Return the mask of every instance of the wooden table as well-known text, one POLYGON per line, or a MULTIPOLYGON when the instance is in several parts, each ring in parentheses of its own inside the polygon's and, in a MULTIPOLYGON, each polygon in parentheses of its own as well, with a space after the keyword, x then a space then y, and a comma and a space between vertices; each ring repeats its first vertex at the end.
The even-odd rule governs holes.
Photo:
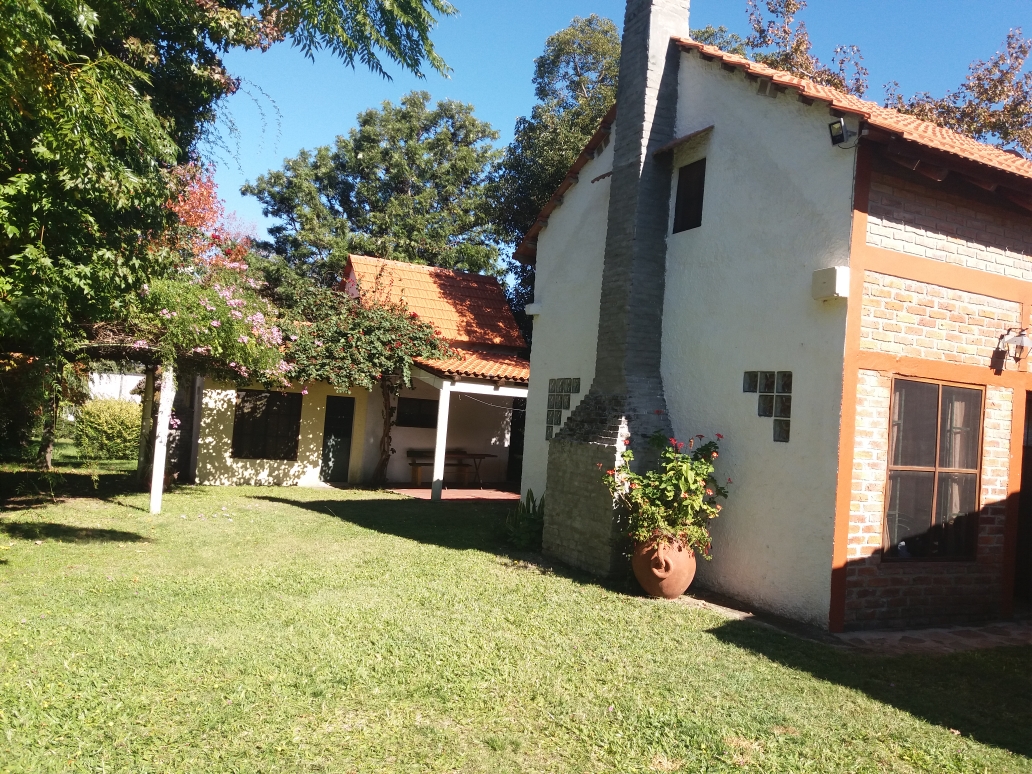
MULTIPOLYGON (((497 454, 479 453, 469 453, 460 449, 446 450, 445 457, 445 467, 454 467, 459 469, 461 475, 465 468, 473 467, 474 475, 474 485, 484 488, 480 473, 480 466, 484 459, 497 458, 497 454)), ((410 460, 409 464, 412 469, 412 481, 415 486, 421 486, 421 472, 423 467, 433 467, 434 450, 425 449, 409 449, 407 455, 410 460)))

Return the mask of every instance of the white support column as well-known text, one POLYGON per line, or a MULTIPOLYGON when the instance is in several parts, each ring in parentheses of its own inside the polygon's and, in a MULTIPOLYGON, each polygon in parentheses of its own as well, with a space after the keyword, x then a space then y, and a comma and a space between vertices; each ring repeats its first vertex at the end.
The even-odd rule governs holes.
POLYGON ((168 434, 175 392, 174 371, 173 366, 170 362, 162 364, 162 373, 158 415, 154 446, 152 475, 150 497, 150 514, 159 514, 161 510, 168 434))
POLYGON ((444 380, 440 389, 432 485, 432 500, 441 500, 443 491, 445 460, 446 453, 450 402, 450 396, 453 384, 444 380))

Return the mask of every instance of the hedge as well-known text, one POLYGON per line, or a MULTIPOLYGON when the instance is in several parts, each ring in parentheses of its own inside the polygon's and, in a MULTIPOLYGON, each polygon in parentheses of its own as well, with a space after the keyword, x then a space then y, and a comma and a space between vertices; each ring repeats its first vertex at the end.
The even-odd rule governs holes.
POLYGON ((103 459, 128 460, 137 459, 141 425, 141 406, 135 402, 115 399, 99 399, 86 402, 78 411, 75 423, 75 442, 80 456, 84 459, 103 459))

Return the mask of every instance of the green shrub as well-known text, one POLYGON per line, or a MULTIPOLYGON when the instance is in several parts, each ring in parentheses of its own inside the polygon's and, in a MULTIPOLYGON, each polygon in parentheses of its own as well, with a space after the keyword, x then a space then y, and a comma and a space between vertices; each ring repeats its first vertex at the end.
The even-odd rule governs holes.
POLYGON ((506 532, 508 540, 512 546, 518 550, 540 551, 542 544, 542 539, 545 496, 536 501, 532 490, 528 490, 525 497, 516 508, 508 513, 506 517, 506 532))
POLYGON ((141 406, 135 402, 113 399, 89 400, 78 410, 75 423, 75 442, 80 456, 84 459, 130 460, 137 458, 141 424, 141 406))

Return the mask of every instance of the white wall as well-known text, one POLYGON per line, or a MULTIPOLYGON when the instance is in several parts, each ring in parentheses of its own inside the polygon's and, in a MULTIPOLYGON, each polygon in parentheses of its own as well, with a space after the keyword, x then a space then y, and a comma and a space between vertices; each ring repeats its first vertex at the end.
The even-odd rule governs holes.
POLYGON ((698 433, 724 435, 718 474, 734 480, 722 515, 713 525, 713 561, 700 563, 699 580, 707 586, 771 611, 826 627, 829 607, 846 308, 843 301, 819 302, 810 297, 812 271, 823 267, 848 264, 855 152, 830 145, 828 107, 803 105, 789 92, 774 99, 757 95, 755 82, 684 53, 680 73, 678 137, 713 124, 711 135, 676 151, 671 192, 671 225, 677 167, 705 157, 707 161, 702 227, 669 236, 663 338, 663 374, 668 405, 676 433, 683 439, 698 433), (742 393, 743 372, 755 370, 792 370, 794 382, 790 443, 773 443, 773 419, 757 417, 757 395, 742 393))
MULTIPOLYGON (((308 393, 302 398, 301 431, 297 461, 235 459, 232 455, 232 443, 236 389, 206 379, 203 392, 203 408, 198 445, 197 483, 201 485, 284 485, 319 486, 327 396, 339 394, 326 383, 314 383, 307 386, 308 393)), ((363 472, 368 465, 367 438, 370 432, 367 424, 369 395, 365 390, 358 389, 352 395, 356 401, 348 482, 355 484, 364 479, 363 472)), ((301 392, 303 387, 296 386, 283 391, 301 392)))
MULTIPOLYGON (((541 313, 535 317, 521 490, 533 489, 535 495, 543 494, 545 486, 548 450, 545 429, 549 378, 581 378, 581 394, 572 396, 571 411, 587 392, 594 376, 602 278, 609 202, 610 178, 591 183, 593 179, 612 170, 615 131, 602 154, 588 163, 579 173, 579 182, 566 192, 562 205, 551 214, 547 227, 540 232, 538 239, 534 302, 541 305, 541 313)), ((563 411, 564 422, 570 412, 563 411)))
MULTIPOLYGON (((482 461, 480 470, 482 481, 486 483, 500 483, 506 481, 512 399, 487 395, 468 395, 453 392, 451 396, 447 443, 447 448, 460 448, 469 453, 493 454, 498 456, 482 461)), ((411 470, 407 453, 409 449, 434 449, 436 441, 436 428, 396 427, 392 428, 392 447, 395 451, 387 470, 388 482, 401 486, 411 485, 411 470)), ((439 401, 439 391, 425 382, 413 379, 413 389, 404 389, 401 396, 439 401)), ((377 393, 377 412, 376 439, 382 426, 381 402, 377 393)), ((422 468, 422 483, 427 486, 432 479, 432 468, 422 468)), ((446 467, 445 480, 449 485, 456 481, 455 469, 446 467)))

